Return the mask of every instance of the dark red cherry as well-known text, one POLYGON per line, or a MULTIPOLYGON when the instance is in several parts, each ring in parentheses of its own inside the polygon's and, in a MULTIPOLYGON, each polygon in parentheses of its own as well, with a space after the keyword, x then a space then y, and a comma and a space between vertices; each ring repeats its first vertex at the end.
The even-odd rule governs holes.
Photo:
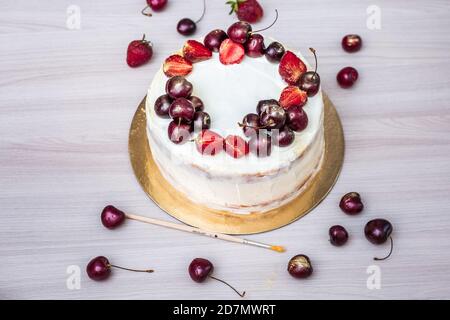
POLYGON ((177 25, 177 31, 181 34, 185 36, 188 36, 193 34, 194 33, 195 33, 197 27, 195 22, 192 20, 188 18, 184 18, 180 20, 177 25))
POLYGON ((170 118, 169 114, 169 110, 170 106, 173 101, 173 99, 168 95, 166 94, 161 96, 155 101, 154 108, 155 112, 159 117, 166 118, 170 118))
POLYGON ((284 46, 280 43, 275 41, 270 44, 269 45, 266 49, 265 54, 266 58, 271 62, 280 62, 281 59, 285 52, 285 50, 284 46))
POLYGON ((364 206, 361 199, 360 194, 356 192, 349 192, 342 197, 340 201, 339 206, 344 213, 351 215, 355 215, 359 213, 363 210, 364 206))
POLYGON ((209 129, 211 125, 211 119, 209 114, 205 112, 201 111, 197 111, 199 112, 195 112, 194 117, 192 122, 193 130, 196 132, 200 131, 204 129, 209 129))
POLYGON ((348 88, 352 87, 357 80, 358 78, 358 73, 356 69, 352 67, 346 67, 342 69, 341 69, 337 75, 337 81, 339 85, 343 88, 348 88))
POLYGON ((307 127, 308 123, 308 118, 306 113, 303 109, 302 107, 294 106, 291 107, 286 110, 286 123, 289 128, 295 131, 299 132, 303 130, 307 127))
POLYGON ((193 106, 191 102, 185 98, 179 98, 175 100, 174 100, 171 105, 169 109, 169 113, 170 117, 176 121, 176 122, 181 121, 181 122, 190 123, 192 120, 194 116, 195 111, 193 106))
POLYGON ((98 256, 90 261, 86 267, 86 271, 88 275, 92 280, 99 281, 107 279, 110 276, 111 272, 111 267, 109 262, 107 258, 103 256, 98 256))
POLYGON ((277 103, 276 105, 272 105, 268 106, 265 110, 261 112, 260 117, 260 124, 261 128, 268 129, 268 130, 273 129, 278 129, 284 126, 286 119, 286 112, 284 108, 283 108, 277 103))
POLYGON ((196 112, 198 111, 202 111, 204 110, 204 106, 203 101, 199 98, 195 96, 192 96, 188 98, 189 102, 190 100, 196 112))
POLYGON ((204 282, 208 278, 210 278, 225 284, 235 291, 240 297, 245 297, 245 291, 242 293, 239 292, 233 287, 225 281, 215 277, 211 275, 214 269, 213 264, 209 260, 201 258, 196 258, 189 264, 188 271, 190 276, 192 280, 199 283, 204 282))
POLYGON ((117 227, 122 224, 125 220, 126 216, 124 212, 111 205, 107 205, 103 210, 101 214, 101 221, 104 226, 109 229, 113 229, 117 227))
POLYGON ((345 36, 344 36, 341 42, 342 48, 346 51, 350 53, 352 53, 360 50, 362 45, 362 40, 360 36, 355 34, 349 34, 345 36))
POLYGON ((99 281, 107 279, 111 273, 111 268, 115 268, 135 272, 140 272, 151 273, 154 271, 151 269, 143 270, 131 269, 118 266, 111 264, 107 258, 103 256, 99 256, 92 259, 88 264, 86 268, 86 271, 88 275, 92 280, 99 281))
POLYGON ((192 129, 191 125, 186 123, 182 123, 175 121, 171 121, 168 127, 168 136, 171 141, 176 144, 183 144, 190 140, 192 129))
POLYGON ((220 29, 216 29, 207 34, 204 39, 204 44, 209 50, 214 52, 218 52, 221 44, 224 40, 228 38, 226 32, 220 29))
POLYGON ((335 225, 331 227, 330 227, 329 231, 330 243, 336 246, 341 246, 345 244, 347 242, 348 238, 348 233, 344 227, 340 225, 335 225))
POLYGON ((291 276, 295 278, 307 278, 312 275, 313 270, 309 257, 305 255, 302 254, 294 256, 289 262, 288 265, 288 271, 291 276))
POLYGON ((369 221, 366 225, 364 230, 366 238, 372 243, 377 245, 385 243, 390 236, 393 230, 392 224, 388 221, 384 219, 376 219, 369 221))
POLYGON ((242 128, 245 136, 250 137, 256 135, 260 125, 259 122, 259 116, 256 114, 251 113, 246 115, 243 119, 241 124, 240 125, 242 128))
POLYGON ((228 37, 233 41, 239 43, 244 44, 247 40, 252 30, 252 28, 250 24, 246 22, 242 21, 238 21, 233 24, 228 28, 227 33, 228 37))
POLYGON ((312 71, 308 71, 308 72, 303 73, 301 77, 300 76, 299 85, 300 89, 306 92, 308 96, 308 97, 312 97, 316 95, 318 93, 320 86, 320 78, 319 74, 312 71))
POLYGON ((266 100, 260 100, 257 105, 256 110, 259 116, 261 113, 267 111, 270 107, 274 107, 279 106, 279 102, 277 100, 273 99, 270 99, 266 100))
POLYGON ((167 81, 165 89, 167 94, 173 99, 182 98, 188 98, 190 97, 192 93, 193 87, 192 83, 185 79, 184 77, 180 76, 174 76, 167 81))
POLYGON ((193 281, 200 283, 205 281, 212 272, 214 268, 212 263, 209 260, 201 258, 195 258, 190 264, 188 269, 189 273, 190 276, 193 281))
POLYGON ((314 96, 318 93, 320 86, 320 77, 317 71, 318 64, 317 63, 317 57, 315 49, 311 48, 310 47, 310 51, 313 53, 315 60, 315 70, 304 73, 302 75, 300 78, 299 83, 298 85, 300 89, 306 92, 309 98, 310 97, 314 96))
POLYGON ((270 156, 271 152, 271 136, 264 132, 266 130, 259 130, 256 135, 254 135, 250 138, 249 143, 249 150, 258 157, 265 157, 270 156))
POLYGON ((276 132, 276 131, 272 134, 275 139, 276 144, 280 147, 286 147, 292 144, 295 139, 295 133, 287 126, 283 126, 283 127, 276 132))
POLYGON ((258 34, 251 34, 248 39, 247 42, 245 42, 244 46, 246 54, 250 57, 261 57, 265 52, 264 38, 262 35, 258 34))
POLYGON ((191 35, 196 32, 197 25, 203 18, 205 14, 206 10, 206 1, 204 1, 203 4, 203 11, 201 16, 198 20, 194 22, 192 19, 188 18, 184 18, 179 21, 177 25, 177 31, 181 34, 187 36, 191 35))
POLYGON ((166 5, 167 4, 167 0, 147 0, 147 4, 155 11, 159 11, 163 9, 166 5))
POLYGON ((378 219, 370 220, 366 225, 364 230, 366 238, 372 243, 378 245, 385 243, 390 238, 390 251, 388 255, 382 258, 375 257, 374 260, 384 260, 390 257, 392 253, 393 249, 393 240, 391 236, 393 229, 392 224, 388 221, 384 219, 378 219))

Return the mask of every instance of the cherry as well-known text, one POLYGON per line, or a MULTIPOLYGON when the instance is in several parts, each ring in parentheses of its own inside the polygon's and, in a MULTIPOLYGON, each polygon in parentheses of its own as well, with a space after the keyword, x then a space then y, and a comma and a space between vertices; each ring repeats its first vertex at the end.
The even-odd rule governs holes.
POLYGON ((242 293, 238 292, 236 289, 226 282, 211 275, 214 269, 213 264, 209 260, 201 258, 196 258, 189 264, 188 271, 190 276, 193 281, 200 283, 204 282, 207 278, 211 278, 225 284, 235 291, 240 297, 245 297, 245 291, 242 293))
POLYGON ((211 119, 209 114, 205 112, 201 111, 197 111, 196 113, 195 111, 194 117, 192 123, 194 132, 195 131, 199 131, 205 129, 209 129, 211 124, 211 119))
POLYGON ((337 77, 337 81, 339 85, 343 88, 348 88, 352 87, 357 80, 358 78, 358 73, 356 69, 352 67, 345 67, 338 72, 337 77))
POLYGON ((267 100, 260 100, 257 105, 256 110, 259 115, 266 111, 271 107, 279 106, 279 104, 277 100, 273 99, 269 99, 267 100))
POLYGON ((291 276, 295 278, 307 278, 312 275, 313 270, 309 257, 305 255, 301 254, 295 256, 289 261, 288 265, 288 269, 287 269, 291 276))
POLYGON ((247 41, 244 45, 245 51, 248 56, 253 57, 261 57, 265 52, 264 38, 262 35, 258 34, 254 34, 250 35, 247 41))
POLYGON ((116 268, 129 271, 138 272, 143 272, 150 273, 155 272, 151 269, 145 270, 139 270, 126 268, 110 264, 109 260, 103 256, 99 256, 92 259, 88 264, 86 268, 86 271, 88 275, 92 280, 99 281, 107 279, 111 273, 111 268, 116 268))
POLYGON ((362 45, 362 40, 360 36, 355 34, 349 34, 345 36, 344 36, 341 42, 342 48, 346 51, 350 53, 352 53, 360 50, 362 45))
POLYGON ((215 132, 211 130, 205 129, 200 132, 197 136, 195 140, 196 147, 199 152, 203 155, 213 156, 219 153, 223 150, 224 146, 224 140, 222 136, 215 132))
POLYGON ((196 112, 198 111, 202 111, 204 110, 204 106, 203 101, 199 98, 195 96, 192 96, 188 98, 189 102, 190 100, 196 112))
POLYGON ((286 113, 285 109, 281 107, 278 103, 267 106, 264 111, 261 112, 260 117, 260 122, 261 128, 264 128, 269 130, 272 129, 278 129, 284 126, 286 119, 286 113))
POLYGON ((165 89, 167 94, 173 99, 182 98, 188 98, 190 97, 192 93, 193 87, 192 83, 185 79, 184 77, 180 76, 175 76, 171 78, 166 82, 166 84, 165 89))
POLYGON ((111 205, 107 205, 103 210, 101 214, 101 221, 104 226, 109 229, 113 229, 124 223, 126 216, 124 212, 111 205))
POLYGON ((205 14, 206 10, 206 0, 204 0, 203 3, 203 10, 202 14, 198 20, 194 22, 192 19, 188 18, 184 18, 179 21, 177 25, 177 31, 181 34, 185 36, 193 35, 192 34, 196 32, 197 27, 197 23, 199 23, 203 18, 205 14))
POLYGON ((344 213, 351 215, 355 215, 359 213, 363 210, 364 206, 361 200, 360 194, 356 192, 349 192, 342 197, 340 201, 339 206, 344 213))
POLYGON ((341 246, 345 244, 347 242, 348 238, 348 233, 344 227, 340 225, 335 225, 331 227, 330 226, 329 233, 330 239, 330 243, 336 246, 341 246))
POLYGON ((173 101, 172 98, 168 95, 166 94, 159 97, 158 98, 155 102, 154 107, 155 112, 159 117, 166 118, 170 118, 169 114, 169 110, 170 106, 173 101))
POLYGON ((153 11, 161 11, 166 5, 168 1, 169 0, 147 0, 147 6, 140 12, 144 15, 148 16, 152 16, 152 14, 146 10, 150 7, 153 11))
POLYGON ((393 249, 393 240, 391 236, 393 229, 392 224, 388 221, 384 219, 379 219, 370 220, 366 225, 364 230, 366 238, 372 243, 378 245, 382 244, 386 242, 389 237, 390 241, 390 251, 388 255, 382 258, 375 257, 374 260, 384 260, 390 257, 392 253, 393 249))
POLYGON ((318 64, 317 63, 317 58, 315 49, 311 48, 308 49, 313 53, 315 60, 315 69, 313 72, 311 71, 306 72, 301 75, 299 82, 299 88, 307 93, 308 97, 310 97, 314 96, 318 93, 320 85, 320 77, 317 71, 318 64))
POLYGON ((249 141, 249 147, 250 151, 258 157, 265 157, 270 156, 271 152, 271 137, 266 133, 261 130, 257 132, 257 134, 252 136, 249 141))
POLYGON ((293 131, 287 126, 283 126, 279 131, 272 135, 275 137, 276 146, 277 145, 280 147, 286 147, 292 144, 295 139, 295 135, 293 131))
POLYGON ((242 121, 242 124, 239 124, 242 128, 245 136, 250 137, 254 136, 257 132, 259 127, 259 120, 260 120, 258 115, 253 113, 250 113, 245 116, 242 121))
POLYGON ((224 40, 228 38, 228 36, 225 31, 224 31, 220 29, 216 29, 207 34, 204 39, 204 44, 209 50, 214 52, 218 52, 221 44, 224 40))
POLYGON ((248 23, 243 21, 239 21, 234 23, 228 28, 227 33, 228 37, 233 41, 238 43, 243 44, 248 40, 250 36, 254 34, 259 32, 264 31, 270 28, 275 24, 278 19, 278 12, 275 8, 276 16, 274 20, 269 26, 262 29, 256 31, 252 31, 252 26, 248 23))
POLYGON ((172 103, 169 109, 169 114, 171 118, 177 121, 188 123, 190 123, 192 120, 194 116, 195 111, 193 105, 190 101, 185 98, 179 98, 172 102, 172 103))
POLYGON ((265 54, 266 58, 271 62, 280 62, 280 61, 283 56, 285 52, 285 50, 284 46, 280 43, 275 41, 270 44, 269 45, 266 49, 265 54))
POLYGON ((298 132, 303 130, 307 127, 308 123, 308 118, 306 113, 303 109, 302 107, 294 106, 290 107, 286 110, 286 123, 289 128, 293 130, 298 132))
POLYGON ((171 141, 176 144, 183 144, 190 140, 190 133, 192 132, 192 128, 190 124, 183 123, 174 121, 171 121, 168 127, 168 136, 171 141))

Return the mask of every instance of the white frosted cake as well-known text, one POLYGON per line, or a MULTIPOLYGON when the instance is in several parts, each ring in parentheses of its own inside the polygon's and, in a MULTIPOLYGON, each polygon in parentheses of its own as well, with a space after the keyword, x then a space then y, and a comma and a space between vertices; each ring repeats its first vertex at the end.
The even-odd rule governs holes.
MULTIPOLYGON (((323 104, 321 89, 310 95, 298 88, 300 78, 306 70, 291 74, 289 69, 291 65, 287 50, 280 62, 268 61, 265 46, 261 54, 249 54, 248 44, 251 40, 252 35, 243 46, 230 40, 223 41, 216 47, 205 40, 206 48, 198 41, 188 41, 183 50, 185 58, 170 56, 154 77, 147 95, 146 108, 148 139, 153 157, 162 174, 169 183, 193 202, 212 208, 240 214, 263 212, 282 206, 299 195, 320 167, 324 151, 323 104), (257 113, 256 109, 258 102, 269 99, 279 100, 281 111, 275 107, 266 112, 272 115, 278 111, 285 120, 276 124, 261 121, 259 126, 245 126, 245 115, 257 113), (179 116, 173 102, 180 98, 180 94, 190 101, 194 95, 203 101, 204 110, 209 116, 206 121, 195 122, 191 116, 179 116), (217 137, 225 139, 223 150, 216 149, 209 153, 202 153, 198 145, 205 131, 212 131, 217 137), (262 155, 256 144, 246 145, 252 139, 251 134, 258 136, 263 134, 271 139, 270 151, 262 155), (299 128, 290 124, 288 110, 293 108, 307 115, 306 127, 299 128), (171 121, 176 128, 192 128, 182 142, 171 138, 172 131, 168 130, 171 121), (162 96, 167 98, 166 105, 170 110, 156 110, 162 104, 156 100, 162 96), (278 142, 279 129, 288 132, 288 141, 278 142), (232 141, 236 151, 227 152, 227 141, 232 141), (180 93, 176 86, 187 86, 188 90, 180 93), (298 90, 307 101, 298 102, 298 90), (280 98, 281 92, 291 84, 284 97, 280 98), (174 76, 183 77, 174 79, 174 84, 166 84, 174 76), (246 136, 243 129, 253 131, 246 136), (243 47, 247 54, 241 58, 243 47), (243 140, 244 145, 234 143, 243 140), (170 85, 176 87, 170 92, 170 85), (211 51, 211 56, 204 49, 211 51), (194 128, 193 123, 200 124, 194 128), (174 93, 170 98, 167 94, 174 93)), ((296 53, 306 68, 310 69, 302 55, 296 53)))

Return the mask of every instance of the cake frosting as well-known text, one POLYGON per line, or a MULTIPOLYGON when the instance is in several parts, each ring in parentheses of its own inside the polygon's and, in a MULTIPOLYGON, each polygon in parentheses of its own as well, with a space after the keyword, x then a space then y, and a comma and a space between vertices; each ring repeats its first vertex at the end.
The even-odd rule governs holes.
MULTIPOLYGON (((295 133, 295 141, 287 147, 273 147, 270 157, 259 158, 251 153, 245 157, 236 159, 223 152, 213 156, 203 155, 197 151, 194 143, 173 144, 168 137, 167 126, 171 120, 158 117, 153 107, 157 98, 165 93, 165 86, 168 79, 161 68, 155 75, 148 91, 146 109, 148 138, 153 158, 166 180, 193 202, 215 209, 244 214, 255 212, 263 212, 279 207, 299 195, 320 167, 324 146, 323 116, 324 110, 321 90, 313 97, 309 98, 307 103, 303 108, 308 116, 308 125, 305 130, 295 133)), ((211 118, 211 128, 224 137, 230 134, 242 136, 242 129, 238 124, 247 113, 254 113, 258 101, 266 99, 278 99, 282 91, 287 85, 279 75, 278 64, 269 62, 264 56, 257 58, 246 57, 240 64, 226 65, 221 64, 217 53, 213 53, 212 58, 195 64, 193 71, 184 77, 193 84, 193 95, 201 98, 211 118)), ((302 55, 297 53, 298 57, 309 67, 302 55)))

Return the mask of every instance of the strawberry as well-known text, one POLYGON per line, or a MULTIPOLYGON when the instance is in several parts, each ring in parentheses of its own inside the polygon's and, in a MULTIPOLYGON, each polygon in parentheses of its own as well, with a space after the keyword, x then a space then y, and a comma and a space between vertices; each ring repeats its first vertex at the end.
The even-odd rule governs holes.
POLYGON ((185 58, 193 63, 201 61, 206 60, 212 57, 212 52, 208 49, 201 43, 197 41, 193 40, 188 40, 183 47, 183 52, 184 58, 185 58))
POLYGON ((263 9, 257 0, 231 0, 226 2, 227 5, 228 3, 231 7, 230 15, 235 11, 239 20, 244 21, 251 23, 255 23, 259 21, 262 17, 264 13, 263 9))
POLYGON ((213 131, 207 129, 200 132, 195 140, 195 143, 198 151, 203 155, 209 155, 213 156, 218 153, 223 149, 224 139, 218 134, 213 131))
POLYGON ((284 89, 283 90, 280 96, 279 102, 281 106, 285 109, 287 109, 290 107, 294 106, 301 107, 306 104, 307 100, 307 93, 296 86, 289 86, 284 89))
POLYGON ((227 153, 228 154, 233 157, 237 159, 242 157, 248 154, 249 152, 249 146, 247 142, 242 138, 238 136, 234 135, 230 135, 225 138, 224 143, 224 148, 227 153))
POLYGON ((219 51, 219 58, 221 63, 227 65, 232 64, 236 64, 240 63, 243 59, 245 54, 245 50, 242 44, 234 42, 230 39, 226 39, 221 43, 219 51))
POLYGON ((184 76, 190 73, 191 72, 193 68, 192 63, 183 57, 179 55, 175 54, 168 57, 165 61, 163 67, 163 72, 164 72, 166 76, 170 77, 177 76, 184 76))
POLYGON ((307 69, 305 64, 291 51, 286 51, 286 52, 281 59, 279 66, 279 72, 281 76, 288 84, 293 85, 297 84, 302 74, 306 72, 307 69))
POLYGON ((145 39, 145 33, 141 40, 135 40, 131 42, 128 46, 127 51, 127 56, 126 61, 129 66, 134 68, 142 65, 148 62, 151 58, 153 54, 152 43, 146 40, 145 39))

